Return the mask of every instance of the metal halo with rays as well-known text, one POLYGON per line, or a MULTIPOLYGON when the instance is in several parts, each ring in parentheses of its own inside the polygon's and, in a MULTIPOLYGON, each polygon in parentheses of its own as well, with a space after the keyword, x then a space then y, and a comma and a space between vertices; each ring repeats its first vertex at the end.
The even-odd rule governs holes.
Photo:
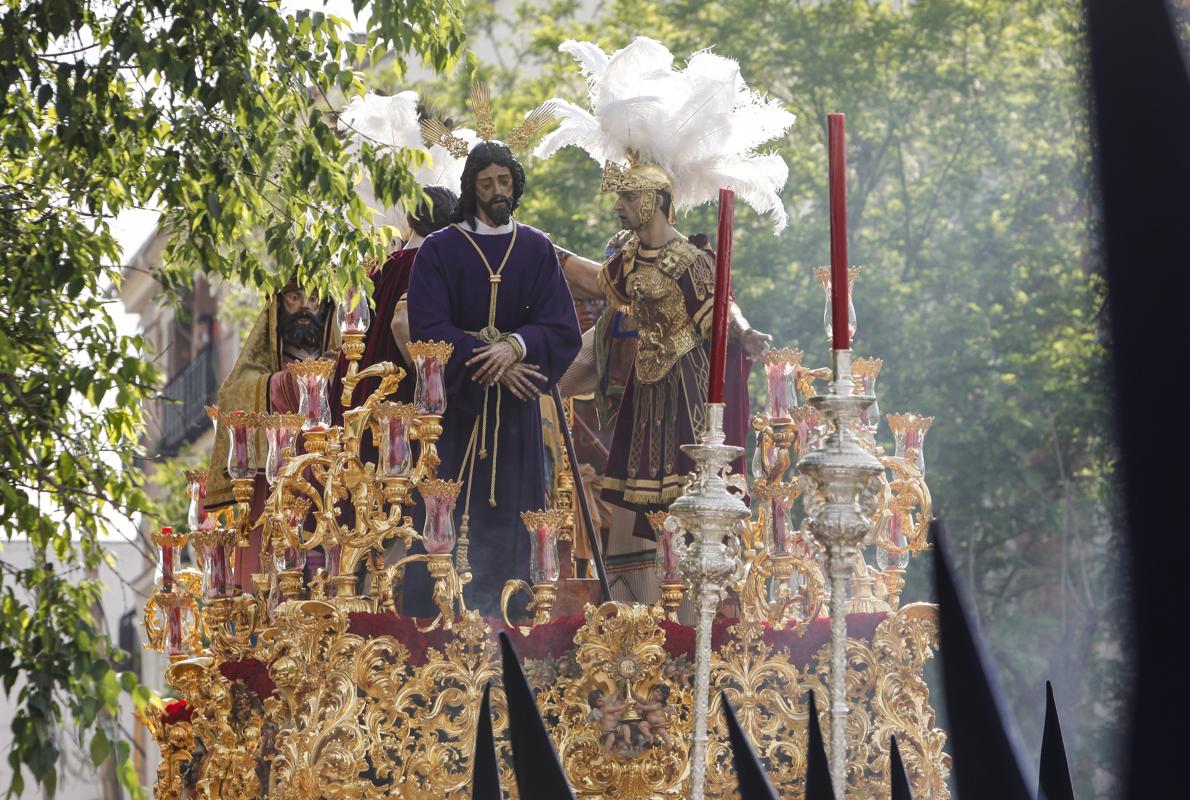
MULTIPOLYGON (((547 101, 528 112, 520 124, 508 132, 504 142, 513 149, 527 149, 532 142, 556 117, 556 108, 553 101, 547 101)), ((490 141, 496 138, 496 133, 490 91, 486 83, 476 80, 472 85, 469 96, 469 101, 476 124, 476 133, 480 141, 490 141)), ((471 145, 453 133, 452 129, 430 111, 421 123, 422 134, 428 144, 437 144, 446 148, 455 157, 466 157, 471 145)))

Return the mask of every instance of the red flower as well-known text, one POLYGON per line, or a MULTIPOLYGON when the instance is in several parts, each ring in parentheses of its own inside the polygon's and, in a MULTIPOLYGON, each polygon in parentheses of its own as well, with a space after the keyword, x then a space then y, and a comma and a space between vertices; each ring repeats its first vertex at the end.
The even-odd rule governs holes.
POLYGON ((180 722, 187 722, 191 719, 194 709, 183 699, 178 699, 168 703, 161 715, 161 720, 163 724, 168 725, 180 722))

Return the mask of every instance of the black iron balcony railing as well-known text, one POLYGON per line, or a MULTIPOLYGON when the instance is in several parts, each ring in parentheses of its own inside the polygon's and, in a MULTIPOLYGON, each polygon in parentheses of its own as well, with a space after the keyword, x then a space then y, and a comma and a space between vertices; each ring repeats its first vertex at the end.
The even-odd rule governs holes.
POLYGON ((210 422, 203 406, 215 403, 218 389, 215 373, 214 348, 208 347, 198 353, 192 362, 168 383, 163 391, 162 412, 162 437, 160 449, 162 455, 172 455, 183 444, 196 438, 210 422))

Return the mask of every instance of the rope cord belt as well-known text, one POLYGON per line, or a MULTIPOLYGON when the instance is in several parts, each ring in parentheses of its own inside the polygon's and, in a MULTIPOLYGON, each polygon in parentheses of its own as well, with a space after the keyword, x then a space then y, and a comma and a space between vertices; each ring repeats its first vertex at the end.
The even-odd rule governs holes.
MULTIPOLYGON (((472 236, 458 224, 453 225, 472 246, 479 256, 489 275, 490 292, 487 325, 480 332, 467 331, 488 346, 508 339, 510 335, 500 332, 495 326, 496 307, 502 272, 509 260, 516 241, 517 229, 514 223, 510 242, 498 267, 493 269, 486 255, 472 236)), ((469 513, 476 455, 481 460, 487 458, 487 417, 490 386, 485 386, 484 390, 482 415, 475 421, 462 462, 467 473, 464 507, 460 528, 460 535, 466 538, 469 528, 469 513)), ((488 503, 493 507, 497 505, 495 493, 502 394, 502 385, 495 384, 496 401, 488 503)))

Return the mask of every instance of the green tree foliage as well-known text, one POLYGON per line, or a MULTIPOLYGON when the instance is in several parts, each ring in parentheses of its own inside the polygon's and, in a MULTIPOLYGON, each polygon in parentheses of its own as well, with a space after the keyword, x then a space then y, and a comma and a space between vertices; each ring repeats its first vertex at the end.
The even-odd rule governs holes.
MULTIPOLYGON (((913 410, 936 417, 925 450, 938 514, 947 520, 985 631, 991 640, 1009 698, 1030 744, 1039 743, 1046 677, 1057 685, 1079 796, 1099 796, 1112 781, 1127 671, 1122 637, 1124 598, 1103 311, 1105 292, 1096 250, 1081 12, 1076 2, 941 0, 901 3, 846 0, 769 3, 746 0, 613 1, 592 17, 573 2, 519 5, 517 21, 506 27, 488 4, 469 5, 467 29, 501 51, 490 76, 512 116, 553 94, 582 101, 586 92, 576 66, 555 49, 566 38, 591 39, 610 51, 641 34, 661 39, 680 57, 707 46, 739 61, 748 84, 783 100, 800 118, 785 140, 772 143, 791 167, 784 198, 792 220, 778 237, 769 222, 737 207, 734 285, 746 314, 779 343, 803 347, 810 366, 827 363, 822 294, 811 269, 829 260, 825 138, 827 112, 847 113, 851 261, 864 267, 856 288, 857 353, 885 359, 878 390, 884 411, 913 410)), ((609 198, 597 196, 598 165, 573 148, 544 163, 532 163, 520 216, 579 252, 598 255, 615 224, 609 198)), ((678 220, 685 232, 714 231, 714 210, 707 207, 678 220)), ((906 597, 927 597, 927 558, 914 561, 906 597)), ((458 84, 442 91, 459 100, 458 84)))
MULTIPOLYGON (((320 12, 286 11, 270 0, 148 1, 32 0, 6 4, 0 14, 0 281, 0 534, 29 539, 36 560, 29 570, 0 559, 0 671, 6 692, 17 692, 10 795, 24 791, 26 771, 52 794, 58 782, 54 727, 72 719, 97 765, 115 753, 121 782, 139 794, 128 748, 110 724, 123 688, 143 709, 150 697, 131 674, 115 674, 92 613, 99 586, 84 577, 105 558, 99 538, 127 515, 147 508, 132 461, 142 422, 140 410, 158 385, 140 339, 118 334, 107 298, 120 279, 119 252, 109 224, 124 209, 162 209, 170 240, 162 283, 177 286, 200 268, 255 286, 277 289, 296 267, 305 285, 336 295, 362 275, 361 258, 380 249, 354 188, 359 175, 335 130, 334 107, 363 86, 359 67, 382 60, 399 73, 410 53, 438 72, 450 66, 463 43, 459 1, 382 0, 372 3, 365 35, 348 37, 344 21, 320 12)), ((407 157, 366 148, 361 160, 385 202, 415 193, 407 157)))

